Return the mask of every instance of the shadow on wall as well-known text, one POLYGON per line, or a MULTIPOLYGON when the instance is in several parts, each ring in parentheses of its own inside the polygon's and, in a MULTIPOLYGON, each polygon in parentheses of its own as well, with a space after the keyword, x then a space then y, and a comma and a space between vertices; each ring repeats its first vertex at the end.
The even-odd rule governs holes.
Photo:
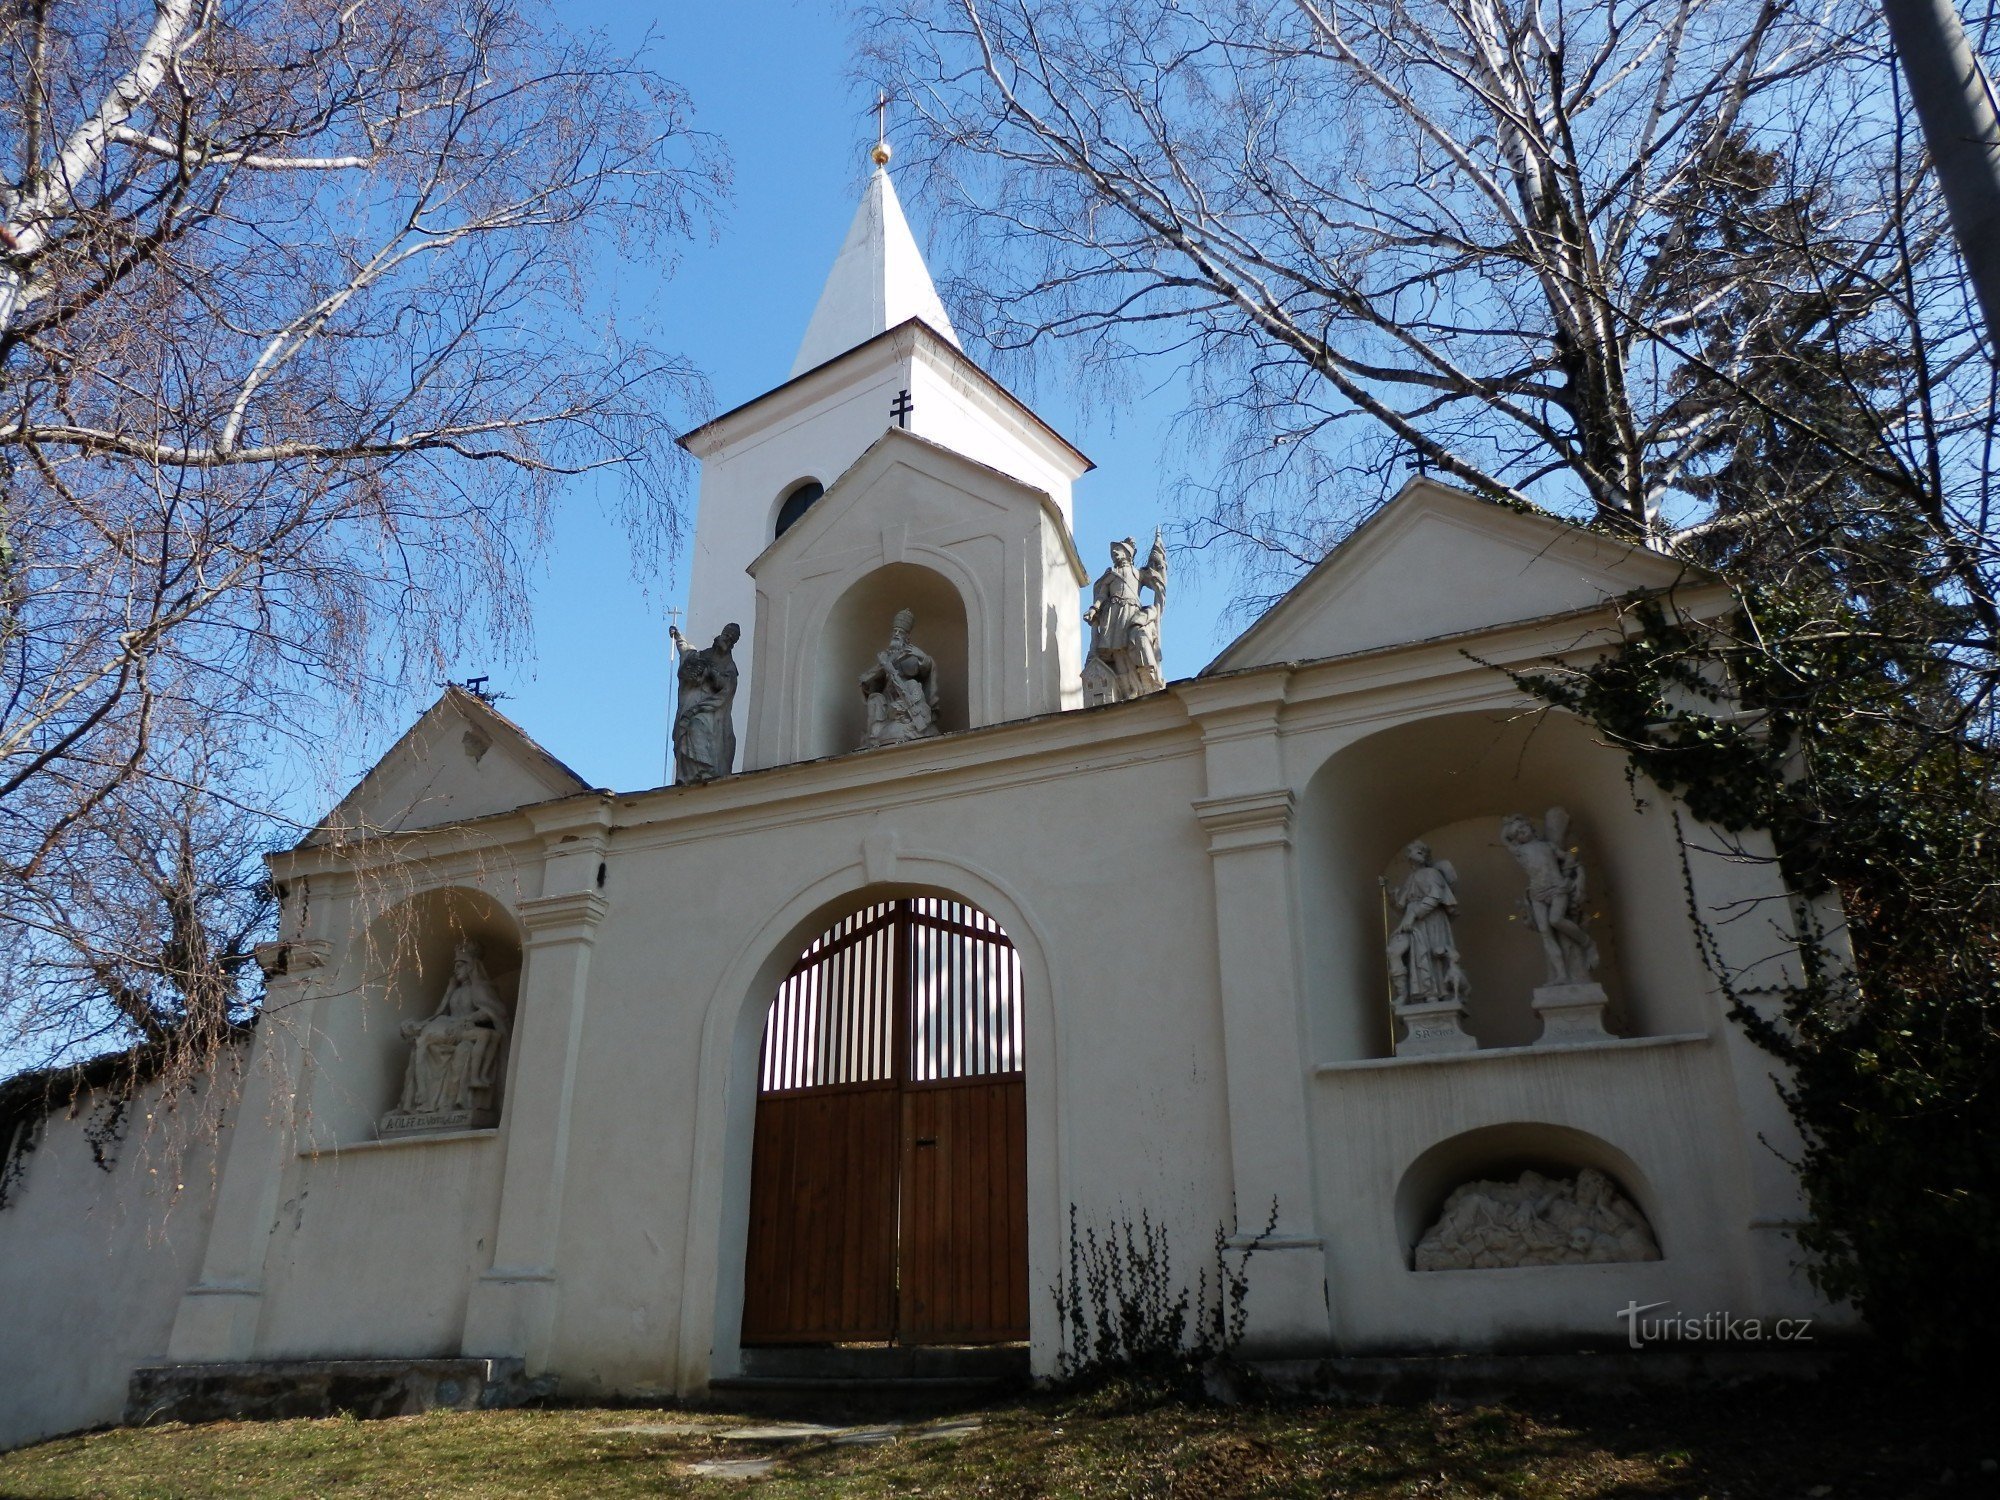
MULTIPOLYGON (((411 1044, 400 1035, 403 1023, 422 1021, 436 1011, 451 976, 457 944, 468 939, 479 945, 481 960, 510 1017, 516 1017, 522 950, 520 928, 506 908, 488 894, 459 886, 425 892, 399 903, 367 925, 359 936, 360 951, 350 956, 348 972, 359 977, 355 988, 330 1000, 313 1044, 315 1063, 311 1106, 314 1139, 321 1145, 349 1145, 374 1139, 377 1121, 398 1103, 411 1044)), ((498 1104, 505 1108, 504 1082, 498 1104)))
POLYGON ((895 614, 907 608, 917 617, 909 639, 934 659, 939 687, 938 724, 944 734, 969 728, 968 631, 966 607, 954 585, 940 573, 912 563, 888 564, 856 582, 834 605, 826 622, 817 657, 818 677, 812 753, 817 758, 860 748, 867 728, 860 678, 888 643, 895 614))
POLYGON ((1648 784, 1628 785, 1625 759, 1571 715, 1552 713, 1454 713, 1386 728, 1333 754, 1311 779, 1303 797, 1298 833, 1305 958, 1320 987, 1312 998, 1314 1041, 1321 1062, 1385 1056, 1391 1052, 1383 881, 1402 878, 1401 849, 1420 838, 1459 870, 1457 936, 1470 986, 1469 1028, 1484 1047, 1525 1045, 1540 1033, 1530 998, 1545 976, 1540 944, 1521 906, 1525 878, 1499 841, 1500 820, 1515 811, 1539 821, 1550 806, 1565 806, 1589 877, 1591 928, 1603 956, 1596 976, 1611 997, 1611 1029, 1626 1036, 1699 1029, 1705 976, 1686 915, 1679 854, 1664 797, 1648 784))

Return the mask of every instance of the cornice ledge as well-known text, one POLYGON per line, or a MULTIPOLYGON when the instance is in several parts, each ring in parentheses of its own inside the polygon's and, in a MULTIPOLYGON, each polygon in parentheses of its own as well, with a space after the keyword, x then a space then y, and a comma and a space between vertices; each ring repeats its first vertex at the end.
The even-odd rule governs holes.
POLYGON ((267 979, 299 974, 325 966, 331 953, 331 941, 324 939, 271 941, 255 944, 253 951, 256 962, 267 979))
POLYGON ((595 789, 543 802, 487 814, 475 818, 398 831, 383 830, 341 843, 304 843, 266 855, 264 862, 275 878, 285 880, 335 874, 354 874, 385 867, 434 862, 473 853, 487 853, 498 847, 534 836, 535 828, 528 815, 530 809, 554 808, 566 803, 600 799, 605 794, 595 789))
POLYGON ((594 891, 582 891, 526 899, 519 902, 515 910, 531 941, 594 940, 597 926, 609 909, 609 902, 594 891))
POLYGON ((1274 788, 1261 791, 1195 800, 1192 805, 1197 820, 1208 836, 1211 853, 1289 844, 1297 800, 1289 788, 1274 788))
POLYGON ((613 794, 604 789, 596 789, 593 793, 576 795, 559 802, 537 804, 521 811, 535 832, 551 845, 564 841, 585 839, 601 842, 613 824, 613 794))
POLYGON ((1169 685, 1168 691, 1180 698, 1189 714, 1208 738, 1220 733, 1241 732, 1273 723, 1289 697, 1290 663, 1227 677, 1186 679, 1169 685))

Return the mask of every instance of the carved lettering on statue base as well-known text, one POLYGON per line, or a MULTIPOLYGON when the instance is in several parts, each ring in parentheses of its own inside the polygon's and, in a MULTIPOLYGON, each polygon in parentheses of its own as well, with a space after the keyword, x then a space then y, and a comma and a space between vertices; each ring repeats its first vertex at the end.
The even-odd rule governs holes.
POLYGON ((1397 1013, 1407 1024, 1407 1035, 1394 1046, 1397 1056, 1419 1056, 1466 1052, 1478 1049, 1478 1041, 1463 1029, 1465 1006, 1463 1001, 1448 999, 1398 1006, 1397 1013))
POLYGON ((445 1110, 441 1111, 411 1112, 393 1111, 383 1117, 377 1127, 378 1138, 387 1139, 402 1136, 492 1128, 498 1124, 497 1110, 445 1110))
POLYGON ((1604 1012, 1609 999, 1601 985, 1592 982, 1541 986, 1534 991, 1532 1005, 1544 1024, 1536 1045, 1550 1047, 1569 1046, 1614 1040, 1604 1023, 1604 1012))

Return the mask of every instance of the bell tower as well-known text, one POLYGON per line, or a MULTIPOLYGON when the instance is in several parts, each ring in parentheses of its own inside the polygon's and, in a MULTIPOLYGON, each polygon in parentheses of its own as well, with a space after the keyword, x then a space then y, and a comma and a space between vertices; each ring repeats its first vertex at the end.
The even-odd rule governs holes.
POLYGON ((900 608, 918 615, 913 637, 937 658, 945 733, 1080 703, 1079 589, 1088 581, 1070 535, 1071 487, 1092 466, 1085 456, 963 352, 887 173, 889 146, 878 142, 861 199, 785 381, 679 439, 702 464, 689 603, 689 639, 702 646, 732 620, 743 628, 735 709, 741 771, 841 752, 859 699, 858 678, 900 608))

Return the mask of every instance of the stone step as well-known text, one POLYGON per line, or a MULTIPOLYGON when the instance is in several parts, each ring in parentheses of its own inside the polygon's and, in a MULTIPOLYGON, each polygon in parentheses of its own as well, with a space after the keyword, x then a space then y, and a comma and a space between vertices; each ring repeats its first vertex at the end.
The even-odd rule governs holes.
POLYGON ((474 1410, 516 1405, 548 1393, 548 1382, 526 1380, 521 1360, 509 1358, 437 1358, 415 1359, 275 1360, 234 1363, 150 1365, 136 1368, 129 1379, 125 1421, 129 1424, 308 1418, 347 1413, 368 1419, 416 1414, 435 1409, 474 1410))
POLYGON ((775 1415, 842 1419, 935 1415, 999 1400, 1030 1385, 1029 1353, 1025 1345, 997 1346, 789 1346, 745 1349, 742 1373, 710 1381, 710 1399, 714 1404, 775 1415))
POLYGON ((969 1378, 801 1379, 736 1375, 710 1381, 708 1404, 732 1411, 751 1412, 774 1418, 846 1423, 865 1420, 920 1419, 991 1405, 1025 1388, 1027 1381, 995 1377, 969 1378))
POLYGON ((743 1351, 742 1377, 817 1381, 975 1379, 1028 1381, 1030 1372, 1028 1347, 1022 1344, 945 1346, 837 1345, 752 1346, 743 1351))

